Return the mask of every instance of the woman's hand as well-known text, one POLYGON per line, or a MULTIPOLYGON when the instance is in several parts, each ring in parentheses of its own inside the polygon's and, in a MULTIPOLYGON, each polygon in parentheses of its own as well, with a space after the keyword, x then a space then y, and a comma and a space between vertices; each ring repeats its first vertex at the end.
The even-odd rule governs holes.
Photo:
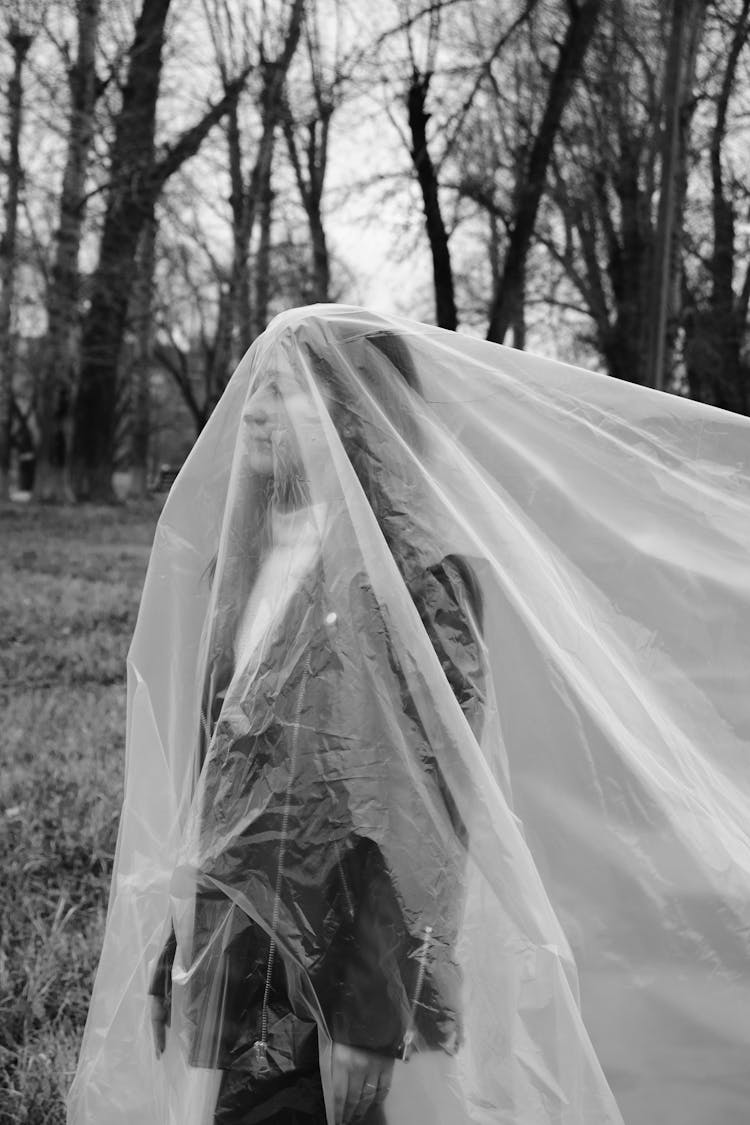
POLYGON ((166 1029, 170 1024, 170 1006, 162 997, 150 995, 149 999, 150 1005, 150 1017, 156 1057, 160 1058, 166 1048, 166 1029))
POLYGON ((381 1103, 387 1095, 392 1080, 393 1059, 368 1051, 343 1044, 334 1043, 332 1053, 332 1070, 335 1116, 336 1125, 347 1125, 361 1119, 373 1105, 381 1103))

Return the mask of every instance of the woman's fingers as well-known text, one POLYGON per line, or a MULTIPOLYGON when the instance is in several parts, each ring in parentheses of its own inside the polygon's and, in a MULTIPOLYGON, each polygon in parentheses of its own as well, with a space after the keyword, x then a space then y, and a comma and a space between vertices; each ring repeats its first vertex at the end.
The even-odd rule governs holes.
POLYGON ((392 1059, 388 1058, 381 1059, 382 1065, 380 1068, 377 1081, 377 1091, 374 1099, 376 1103, 381 1104, 386 1098, 391 1086, 394 1064, 392 1059))
POLYGON ((366 1107, 366 1095, 365 1084, 367 1080, 368 1060, 364 1052, 349 1047, 346 1058, 347 1076, 347 1093, 343 1110, 343 1125, 348 1125, 364 1112, 366 1107))
POLYGON ((348 1089, 343 1114, 343 1124, 348 1125, 357 1121, 366 1112, 368 1105, 363 1088, 363 1084, 357 1075, 350 1073, 348 1089))
POLYGON ((379 1089, 379 1085, 377 1072, 373 1073, 368 1072, 363 1082, 360 1090, 359 1101, 354 1111, 352 1121, 360 1120, 378 1100, 379 1089))
POLYGON ((334 1044, 332 1057, 334 1104, 337 1125, 348 1125, 361 1119, 373 1105, 384 1101, 390 1088, 394 1061, 380 1055, 341 1044, 334 1044))
POLYGON ((344 1048, 338 1044, 334 1044, 332 1055, 332 1080, 334 1100, 335 1125, 343 1125, 345 1105, 348 1093, 349 1073, 342 1054, 344 1048))
POLYGON ((365 1052, 344 1044, 334 1043, 332 1057, 334 1100, 336 1125, 347 1125, 355 1120, 360 1113, 369 1066, 369 1053, 365 1052))
POLYGON ((158 997, 150 996, 150 1016, 155 1049, 157 1058, 161 1057, 165 1049, 166 1043, 166 1028, 168 1021, 168 1016, 165 1003, 158 997))
POLYGON ((384 1102, 390 1089, 393 1070, 393 1060, 373 1054, 370 1058, 370 1066, 363 1083, 360 1104, 354 1120, 358 1120, 364 1117, 369 1109, 384 1102))

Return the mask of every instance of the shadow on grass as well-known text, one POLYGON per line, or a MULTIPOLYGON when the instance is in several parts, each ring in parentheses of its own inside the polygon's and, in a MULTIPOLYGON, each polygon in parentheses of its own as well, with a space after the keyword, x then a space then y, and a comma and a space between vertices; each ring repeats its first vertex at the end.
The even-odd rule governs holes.
POLYGON ((125 708, 125 657, 134 625, 158 510, 154 505, 134 509, 10 507, 0 508, 0 758, 4 778, 0 794, 0 1125, 61 1125, 65 1120, 64 1098, 73 1075, 102 937, 122 792, 125 708))

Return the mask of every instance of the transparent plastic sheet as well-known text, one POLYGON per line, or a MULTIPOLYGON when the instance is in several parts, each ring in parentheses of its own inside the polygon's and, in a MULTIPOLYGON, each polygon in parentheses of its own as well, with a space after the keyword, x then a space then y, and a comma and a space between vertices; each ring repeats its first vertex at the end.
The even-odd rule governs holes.
POLYGON ((105 941, 70 1105, 69 1122, 201 1125, 255 1120, 333 1122, 340 1045, 372 1057, 386 1098, 360 1120, 398 1125, 556 1125, 745 1123, 750 1102, 750 840, 750 737, 749 422, 744 418, 434 328, 346 307, 316 306, 278 316, 246 355, 171 491, 159 524, 130 655, 126 787, 105 941), (149 1020, 154 996, 169 1010, 165 1052, 157 1058, 149 1020))

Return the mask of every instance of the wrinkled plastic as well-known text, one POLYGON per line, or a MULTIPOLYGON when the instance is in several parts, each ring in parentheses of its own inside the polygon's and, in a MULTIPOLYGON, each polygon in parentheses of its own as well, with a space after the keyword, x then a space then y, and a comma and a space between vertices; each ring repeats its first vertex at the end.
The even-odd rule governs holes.
POLYGON ((68 1118, 75 1125, 247 1122, 269 1092, 304 1070, 289 1102, 334 1122, 332 1051, 341 1042, 392 1060, 392 1085, 377 1119, 392 1125, 603 1125, 745 1125, 750 1101, 750 735, 749 422, 729 413, 437 329, 348 307, 316 306, 278 316, 247 353, 174 485, 158 526, 130 657, 126 787, 106 934, 68 1118), (165 1053, 157 1058, 148 1015, 154 995, 168 1004, 165 1053), (233 1098, 247 1116, 227 1116, 233 1098))

